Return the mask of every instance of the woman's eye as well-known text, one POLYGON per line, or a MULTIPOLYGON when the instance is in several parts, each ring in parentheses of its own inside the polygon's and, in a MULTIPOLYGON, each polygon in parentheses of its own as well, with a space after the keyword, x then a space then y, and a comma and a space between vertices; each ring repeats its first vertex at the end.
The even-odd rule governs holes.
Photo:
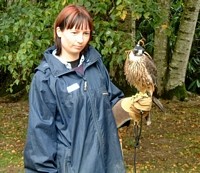
POLYGON ((87 36, 91 34, 89 32, 85 32, 85 33, 83 34, 87 36))

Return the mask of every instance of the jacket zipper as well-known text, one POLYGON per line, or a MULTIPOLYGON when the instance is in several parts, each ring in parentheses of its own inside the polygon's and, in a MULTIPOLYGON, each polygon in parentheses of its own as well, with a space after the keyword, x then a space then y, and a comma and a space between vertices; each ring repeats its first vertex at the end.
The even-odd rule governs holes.
POLYGON ((88 88, 88 84, 86 79, 84 77, 83 79, 84 81, 83 90, 86 92, 88 88))

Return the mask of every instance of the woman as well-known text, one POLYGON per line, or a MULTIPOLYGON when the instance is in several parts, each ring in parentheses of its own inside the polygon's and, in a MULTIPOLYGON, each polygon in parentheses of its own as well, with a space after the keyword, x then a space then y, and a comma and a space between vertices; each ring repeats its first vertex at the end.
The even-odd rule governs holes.
POLYGON ((112 108, 124 95, 111 81, 108 73, 103 63, 100 55, 93 47, 88 44, 91 39, 93 28, 92 20, 89 14, 84 7, 73 5, 67 5, 60 13, 55 21, 54 28, 54 32, 55 46, 51 47, 45 51, 43 60, 37 68, 31 84, 29 99, 30 108, 27 141, 24 153, 25 173, 41 172, 56 173, 124 173, 125 171, 122 155, 119 142, 115 120, 113 115, 112 108))

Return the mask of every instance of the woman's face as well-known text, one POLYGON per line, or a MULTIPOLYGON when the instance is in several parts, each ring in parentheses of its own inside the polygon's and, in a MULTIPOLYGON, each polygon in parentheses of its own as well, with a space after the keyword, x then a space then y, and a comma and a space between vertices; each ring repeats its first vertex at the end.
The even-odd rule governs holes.
POLYGON ((82 29, 83 27, 81 29, 77 29, 74 27, 71 29, 64 29, 62 32, 58 26, 57 30, 57 34, 61 39, 62 51, 61 55, 68 54, 68 55, 79 56, 80 53, 85 47, 89 41, 90 39, 90 30, 88 29, 82 29))

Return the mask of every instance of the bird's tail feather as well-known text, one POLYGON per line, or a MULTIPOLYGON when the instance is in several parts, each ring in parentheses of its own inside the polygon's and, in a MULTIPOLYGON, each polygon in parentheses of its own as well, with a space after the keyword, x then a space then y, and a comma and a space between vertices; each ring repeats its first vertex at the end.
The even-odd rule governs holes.
POLYGON ((163 112, 165 112, 165 109, 161 102, 160 102, 158 98, 157 100, 157 98, 153 96, 152 99, 153 101, 159 109, 163 112))

